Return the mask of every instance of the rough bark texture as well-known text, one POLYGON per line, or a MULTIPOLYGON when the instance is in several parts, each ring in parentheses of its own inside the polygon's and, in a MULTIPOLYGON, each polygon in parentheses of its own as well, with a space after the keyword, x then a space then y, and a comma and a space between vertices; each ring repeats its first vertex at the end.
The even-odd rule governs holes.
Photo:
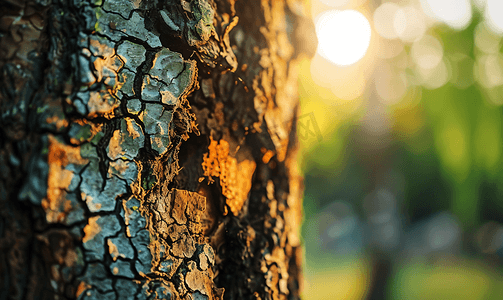
POLYGON ((294 1, 130 0, 81 1, 77 0, 10 0, 1 2, 0 27, 0 299, 295 299, 299 297, 301 251, 298 231, 301 219, 301 182, 296 169, 295 121, 297 113, 296 60, 300 51, 292 45, 313 32, 302 5, 294 1))

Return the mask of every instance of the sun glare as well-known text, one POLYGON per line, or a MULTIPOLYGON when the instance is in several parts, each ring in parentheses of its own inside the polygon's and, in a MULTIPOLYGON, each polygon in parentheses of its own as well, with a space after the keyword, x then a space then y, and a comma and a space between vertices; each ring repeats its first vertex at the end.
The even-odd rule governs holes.
POLYGON ((361 13, 354 10, 334 10, 323 13, 316 22, 316 31, 319 43, 317 48, 320 55, 337 65, 344 66, 350 65, 355 63, 364 57, 370 44, 371 34, 371 28, 369 22, 361 13))

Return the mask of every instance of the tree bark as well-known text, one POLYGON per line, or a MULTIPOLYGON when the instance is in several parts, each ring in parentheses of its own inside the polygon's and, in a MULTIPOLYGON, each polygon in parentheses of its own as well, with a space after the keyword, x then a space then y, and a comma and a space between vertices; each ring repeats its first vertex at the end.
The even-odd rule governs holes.
POLYGON ((314 33, 303 4, 294 1, 162 0, 9 0, 1 2, 0 23, 0 299, 299 299, 301 250, 299 231, 301 220, 301 179, 296 168, 297 64, 302 51, 312 52, 314 33))

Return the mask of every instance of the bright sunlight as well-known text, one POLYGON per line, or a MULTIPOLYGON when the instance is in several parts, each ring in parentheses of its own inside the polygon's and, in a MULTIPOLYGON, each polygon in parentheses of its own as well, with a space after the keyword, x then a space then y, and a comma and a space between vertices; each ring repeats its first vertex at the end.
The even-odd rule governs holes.
POLYGON ((316 31, 319 42, 318 49, 319 54, 337 65, 344 66, 352 65, 364 57, 370 44, 371 36, 371 28, 367 19, 361 13, 354 10, 332 10, 324 13, 319 17, 316 23, 316 31))

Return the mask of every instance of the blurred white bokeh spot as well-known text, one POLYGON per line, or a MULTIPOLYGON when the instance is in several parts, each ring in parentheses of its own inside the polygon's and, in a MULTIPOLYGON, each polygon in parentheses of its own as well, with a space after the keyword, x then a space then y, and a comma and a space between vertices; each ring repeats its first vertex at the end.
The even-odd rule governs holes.
POLYGON ((378 34, 384 38, 389 39, 396 39, 398 36, 395 27, 394 20, 400 8, 397 4, 388 2, 384 3, 375 10, 373 17, 374 27, 378 34))
POLYGON ((335 64, 342 66, 352 65, 364 57, 370 44, 371 36, 371 28, 369 23, 363 14, 354 10, 332 10, 324 13, 319 16, 316 22, 316 31, 319 43, 318 46, 318 53, 335 64))
POLYGON ((350 4, 351 0, 318 0, 322 3, 328 6, 333 7, 342 7, 347 5, 350 4))
POLYGON ((491 29, 496 33, 503 36, 503 0, 486 0, 485 17, 488 24, 491 29))
POLYGON ((320 55, 321 54, 316 54, 311 61, 310 69, 313 81, 320 86, 330 89, 332 91, 333 95, 342 100, 353 100, 362 95, 365 90, 368 80, 372 73, 370 72, 362 72, 358 65, 348 66, 340 66, 336 65, 320 55))
POLYGON ((388 59, 393 58, 397 56, 402 53, 404 49, 404 45, 402 41, 398 39, 391 40, 383 38, 379 38, 378 48, 377 55, 382 58, 388 59))
POLYGON ((459 225, 457 220, 449 213, 441 213, 429 220, 425 227, 426 235, 426 240, 430 251, 448 250, 454 247, 459 247, 459 243, 461 236, 461 229, 459 225))
POLYGON ((416 74, 418 78, 420 83, 426 88, 431 90, 439 88, 446 84, 450 79, 451 73, 446 60, 442 59, 434 68, 423 68, 419 65, 416 66, 416 74))
POLYGON ((375 78, 376 91, 380 98, 387 104, 394 104, 398 103, 405 94, 407 90, 408 85, 406 75, 404 71, 396 70, 392 69, 388 64, 382 64, 379 68, 379 76, 375 78))
MULTIPOLYGON (((472 15, 472 10, 470 0, 421 0, 421 4, 425 13, 429 16, 437 20, 442 22, 455 29, 461 30, 467 27, 470 23, 472 15)), ((495 0, 500 1, 502 0, 495 0)))
POLYGON ((411 48, 411 56, 414 62, 418 65, 423 69, 431 69, 436 67, 441 61, 443 57, 443 47, 439 40, 434 37, 430 35, 424 35, 421 39, 414 42, 411 48))
POLYGON ((412 6, 407 6, 401 8, 397 11, 393 21, 396 32, 399 38, 406 42, 412 42, 422 37, 427 29, 426 23, 423 12, 417 9, 412 6))
POLYGON ((503 84, 503 59, 502 55, 490 54, 492 55, 483 55, 478 57, 474 67, 474 74, 476 79, 482 87, 487 88, 492 88, 503 84))
POLYGON ((488 54, 497 53, 500 51, 502 41, 502 37, 493 32, 485 22, 481 22, 476 26, 474 33, 474 42, 476 47, 481 51, 488 54))

